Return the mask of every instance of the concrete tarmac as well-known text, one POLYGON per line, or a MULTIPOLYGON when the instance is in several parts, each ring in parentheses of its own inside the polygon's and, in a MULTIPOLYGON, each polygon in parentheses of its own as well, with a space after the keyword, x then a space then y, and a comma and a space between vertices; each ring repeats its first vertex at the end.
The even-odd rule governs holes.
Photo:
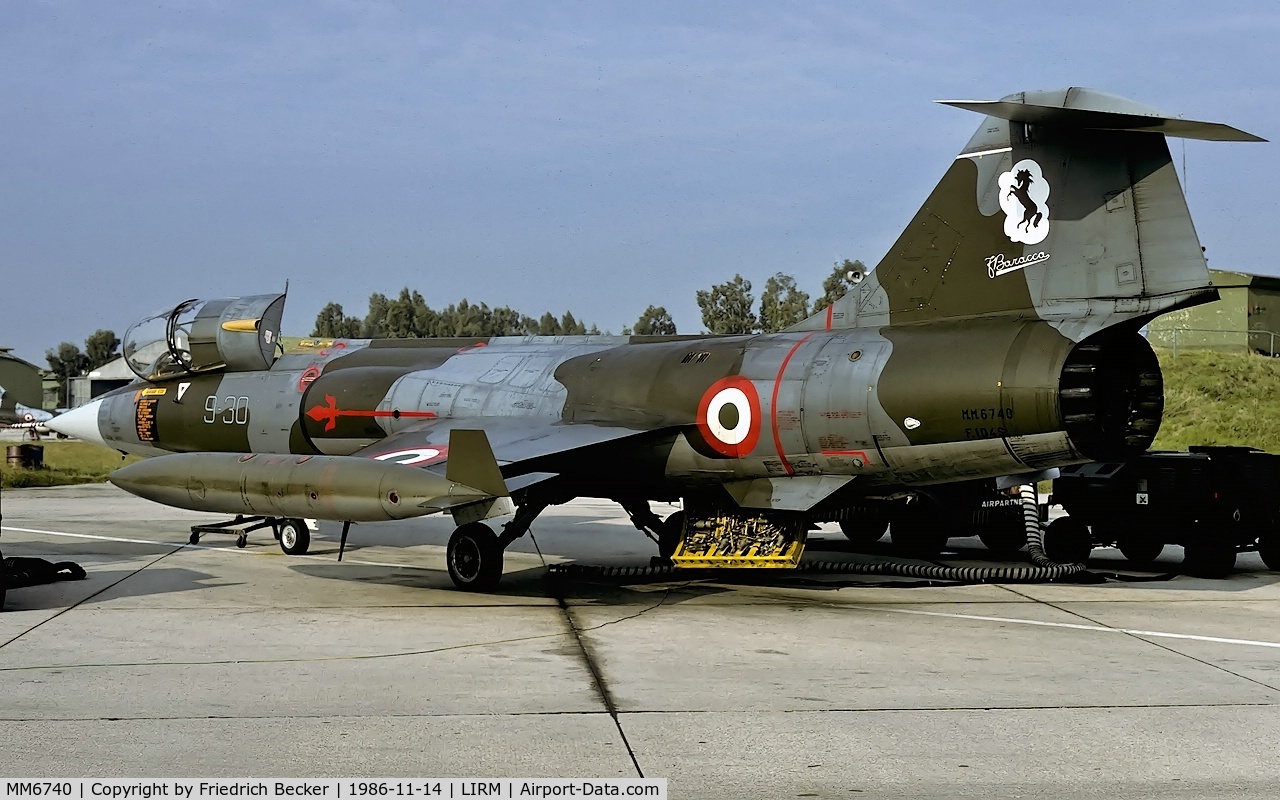
MULTIPOLYGON (((671 798, 907 797, 1275 797, 1280 780, 1280 578, 1249 553, 1231 578, 1095 584, 930 586, 907 580, 746 574, 732 581, 694 574, 662 582, 548 581, 545 563, 646 564, 655 547, 609 502, 583 500, 548 510, 508 554, 503 586, 492 596, 454 592, 443 567, 448 518, 356 526, 343 564, 335 562, 339 526, 324 523, 307 557, 285 557, 263 530, 242 551, 224 534, 187 544, 188 526, 217 517, 159 507, 103 485, 3 492, 3 553, 80 562, 88 580, 11 591, 0 619, 0 771, 11 777, 666 776, 671 798)), ((855 555, 834 526, 811 538, 809 558, 888 558, 892 549, 855 555)), ((988 556, 975 540, 955 539, 948 562, 970 564, 988 556)), ((1126 570, 1118 554, 1100 550, 1091 565, 1098 571, 1126 570)), ((1169 547, 1158 568, 1176 572, 1181 550, 1169 547)))

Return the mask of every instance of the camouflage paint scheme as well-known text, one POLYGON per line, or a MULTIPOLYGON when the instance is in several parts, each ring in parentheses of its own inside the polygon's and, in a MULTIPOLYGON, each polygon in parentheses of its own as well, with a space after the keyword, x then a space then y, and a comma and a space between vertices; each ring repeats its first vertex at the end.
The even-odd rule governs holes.
MULTIPOLYGON (((1163 405, 1159 367, 1138 328, 1159 313, 1216 299, 1164 136, 1258 140, 1227 126, 1171 118, 1127 100, 1088 89, 1013 94, 1001 101, 950 103, 988 115, 884 259, 845 298, 788 331, 769 335, 644 337, 585 336, 393 341, 305 341, 263 369, 236 370, 234 353, 219 370, 134 384, 72 413, 92 420, 105 444, 146 457, 173 452, 293 453, 368 458, 438 470, 448 462, 451 430, 484 430, 508 483, 527 475, 527 485, 511 494, 517 506, 584 496, 612 497, 633 509, 649 500, 684 498, 689 517, 832 519, 870 498, 891 498, 959 482, 1038 473, 1048 468, 1143 451, 1156 435, 1163 405)), ((282 307, 283 297, 265 296, 237 300, 243 309, 282 307)))

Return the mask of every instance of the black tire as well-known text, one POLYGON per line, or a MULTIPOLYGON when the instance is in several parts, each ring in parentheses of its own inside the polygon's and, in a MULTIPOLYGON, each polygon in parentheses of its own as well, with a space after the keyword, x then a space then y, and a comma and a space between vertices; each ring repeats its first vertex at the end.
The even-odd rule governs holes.
POLYGON ((1116 537, 1116 543, 1118 548, 1125 557, 1131 564, 1139 566, 1149 565, 1158 559, 1164 550, 1165 544, 1157 539, 1148 535, 1138 534, 1129 534, 1116 537))
POLYGON ((1021 550, 1027 543, 1026 527, 1021 507, 997 509, 998 513, 990 514, 977 534, 978 537, 987 548, 993 552, 1006 555, 1011 555, 1021 550))
POLYGON ((928 559, 936 558, 946 547, 949 537, 945 522, 939 514, 933 513, 928 509, 919 509, 913 510, 909 508, 892 522, 890 531, 892 540, 896 548, 904 555, 911 558, 928 559))
POLYGON ((198 545, 200 538, 200 534, 193 532, 189 535, 189 543, 193 545, 198 545))
POLYGON ((280 533, 279 544, 282 551, 288 555, 302 555, 308 552, 310 541, 310 533, 305 523, 299 519, 286 519, 280 521, 278 528, 280 533))
POLYGON ((247 536, 242 535, 237 537, 236 542, 236 547, 242 549, 246 547, 247 543, 247 536))
POLYGON ((465 591, 488 592, 496 588, 502 576, 504 553, 493 530, 479 521, 461 526, 455 530, 448 543, 446 557, 449 575, 456 587, 465 591))
POLYGON ((665 561, 670 561, 683 538, 686 518, 685 511, 678 511, 671 514, 663 523, 659 531, 658 547, 659 551, 659 558, 665 561))
POLYGON ((1227 577, 1234 569, 1237 553, 1235 546, 1230 543, 1213 541, 1184 545, 1184 571, 1197 577, 1216 579, 1227 577))
POLYGON ((1266 566, 1273 571, 1280 571, 1280 530, 1267 529, 1259 537, 1257 546, 1259 555, 1266 566))
POLYGON ((1062 564, 1073 564, 1086 562, 1092 550, 1093 544, 1088 526, 1071 516, 1062 516, 1052 521, 1044 531, 1042 543, 1045 556, 1051 561, 1062 564))
POLYGON ((888 520, 879 516, 864 515, 852 520, 843 520, 839 522, 840 529, 846 538, 857 547, 870 547, 883 538, 889 527, 888 520))

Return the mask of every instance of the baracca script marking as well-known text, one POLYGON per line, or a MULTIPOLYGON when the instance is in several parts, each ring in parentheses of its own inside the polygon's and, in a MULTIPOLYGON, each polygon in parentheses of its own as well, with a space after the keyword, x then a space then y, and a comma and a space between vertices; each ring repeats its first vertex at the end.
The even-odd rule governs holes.
POLYGON ((1050 254, 1040 251, 1035 253, 1026 255, 1010 260, 1006 258, 1004 254, 996 254, 986 258, 986 264, 989 278, 993 279, 999 276, 1025 268, 1032 265, 1041 263, 1050 259, 1050 254))

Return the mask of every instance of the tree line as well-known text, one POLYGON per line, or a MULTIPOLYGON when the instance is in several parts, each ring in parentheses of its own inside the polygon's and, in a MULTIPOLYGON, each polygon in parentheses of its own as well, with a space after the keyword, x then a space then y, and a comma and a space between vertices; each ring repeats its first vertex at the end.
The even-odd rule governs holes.
MULTIPOLYGON (((506 306, 493 307, 464 299, 443 309, 432 309, 418 291, 404 287, 395 299, 378 292, 371 295, 365 317, 348 315, 341 304, 330 302, 318 313, 311 336, 322 338, 406 338, 600 334, 598 327, 585 324, 568 311, 559 316, 547 311, 537 319, 506 306)), ((866 272, 861 261, 847 259, 835 263, 832 272, 822 283, 823 294, 810 306, 810 295, 799 288, 794 277, 779 272, 766 280, 757 310, 752 283, 737 273, 732 280, 696 292, 705 332, 716 334, 772 333, 785 329, 834 303, 854 285, 849 276, 853 271, 866 272)), ((622 328, 623 335, 675 335, 678 329, 666 307, 649 305, 632 326, 622 328)))
MULTIPOLYGON (((310 336, 324 338, 406 338, 600 334, 598 327, 581 322, 569 310, 558 316, 549 311, 536 318, 504 306, 490 307, 484 303, 474 304, 465 299, 438 310, 429 307, 421 293, 405 288, 394 299, 378 292, 370 295, 368 311, 363 318, 345 314, 342 304, 329 302, 318 314, 310 336)), ((848 276, 853 271, 866 272, 862 262, 847 260, 835 263, 831 274, 822 282, 823 294, 810 305, 810 295, 799 288, 794 277, 779 272, 767 279, 757 308, 751 282, 738 274, 728 281, 696 292, 705 332, 722 335, 780 331, 835 303, 853 285, 848 276)), ((67 380, 84 374, 118 358, 121 341, 112 330, 100 329, 86 338, 83 347, 65 341, 46 351, 46 359, 64 397, 67 380)), ((623 335, 675 335, 678 329, 666 307, 649 305, 632 326, 623 328, 623 335)))
POLYGON ((511 335, 564 335, 601 333, 594 325, 588 327, 568 311, 558 317, 549 312, 536 319, 505 306, 491 308, 485 303, 474 304, 466 299, 438 310, 430 307, 421 294, 406 287, 394 299, 378 292, 370 296, 368 311, 363 318, 347 315, 341 304, 330 302, 319 312, 311 336, 325 338, 397 338, 476 337, 511 335))

